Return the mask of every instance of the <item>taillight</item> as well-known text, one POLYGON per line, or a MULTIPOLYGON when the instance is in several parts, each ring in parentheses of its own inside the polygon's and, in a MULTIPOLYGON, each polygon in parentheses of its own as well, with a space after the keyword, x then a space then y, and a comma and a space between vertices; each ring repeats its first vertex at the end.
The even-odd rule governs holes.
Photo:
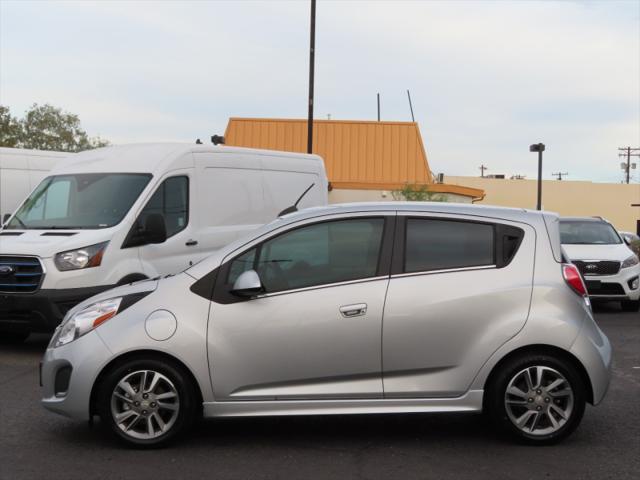
POLYGON ((586 298, 588 295, 586 287, 582 277, 579 271, 575 265, 571 264, 563 264, 562 267, 563 276, 567 284, 578 294, 586 298))

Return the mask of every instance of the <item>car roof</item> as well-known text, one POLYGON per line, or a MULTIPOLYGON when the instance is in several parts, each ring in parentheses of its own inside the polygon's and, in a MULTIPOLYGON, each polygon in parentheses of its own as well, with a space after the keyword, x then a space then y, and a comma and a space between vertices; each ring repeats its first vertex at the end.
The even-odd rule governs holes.
POLYGON ((587 222, 600 223, 605 222, 603 223, 608 223, 604 218, 600 217, 580 217, 574 216, 568 217, 562 216, 561 218, 560 216, 560 221, 576 221, 587 222))
POLYGON ((538 217, 543 213, 550 213, 526 209, 458 203, 438 202, 408 202, 389 201, 385 202, 365 202, 334 204, 326 206, 312 207, 280 217, 284 220, 298 221, 302 219, 334 214, 376 211, 391 211, 452 214, 509 219, 518 221, 533 217, 538 217))

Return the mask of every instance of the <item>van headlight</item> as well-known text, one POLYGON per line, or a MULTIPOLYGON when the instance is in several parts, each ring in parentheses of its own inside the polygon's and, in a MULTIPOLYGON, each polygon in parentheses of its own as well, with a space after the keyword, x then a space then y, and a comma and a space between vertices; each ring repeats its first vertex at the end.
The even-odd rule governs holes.
POLYGON ((621 268, 626 268, 634 266, 640 263, 638 256, 634 255, 632 255, 623 262, 622 263, 621 268))
POLYGON ((74 250, 57 253, 54 258, 54 262, 59 271, 64 271, 88 268, 99 266, 109 241, 105 242, 74 250))
POLYGON ((118 313, 123 297, 119 297, 98 302, 91 305, 75 313, 59 327, 51 342, 54 348, 67 344, 89 332, 101 324, 113 317, 118 313))

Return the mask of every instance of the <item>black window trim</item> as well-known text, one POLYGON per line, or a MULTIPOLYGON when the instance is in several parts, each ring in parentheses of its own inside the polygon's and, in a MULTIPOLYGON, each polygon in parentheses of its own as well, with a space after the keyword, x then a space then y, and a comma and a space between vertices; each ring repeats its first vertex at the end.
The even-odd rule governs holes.
POLYGON ((370 219, 383 219, 383 229, 377 269, 374 276, 318 285, 261 294, 255 298, 265 298, 275 296, 286 295, 303 291, 330 288, 348 284, 364 283, 389 278, 391 271, 391 264, 395 233, 395 225, 397 221, 396 211, 387 213, 380 213, 374 212, 370 215, 356 215, 340 217, 324 218, 319 221, 306 222, 283 230, 279 230, 274 234, 260 240, 241 250, 226 257, 223 263, 215 270, 215 274, 208 280, 214 282, 211 300, 220 304, 227 304, 243 302, 251 299, 230 294, 230 285, 226 282, 228 277, 231 264, 237 258, 245 254, 252 249, 260 249, 264 243, 283 235, 305 227, 331 222, 370 219))
POLYGON ((396 222, 394 247, 391 263, 391 276, 397 277, 458 272, 463 271, 493 269, 500 269, 509 265, 519 252, 525 233, 522 228, 502 223, 497 218, 495 222, 490 219, 482 220, 446 216, 424 215, 398 215, 396 222), (428 269, 409 272, 405 271, 406 249, 406 233, 408 220, 436 220, 480 224, 492 226, 493 232, 493 264, 474 265, 437 269, 428 269), (503 260, 503 249, 502 242, 497 241, 509 232, 517 231, 521 232, 513 254, 508 261, 503 260))
MULTIPOLYGON (((189 226, 190 218, 190 176, 185 173, 167 176, 160 181, 155 189, 147 198, 144 204, 137 214, 133 223, 121 247, 123 249, 134 247, 141 247, 147 245, 147 243, 139 244, 131 244, 131 240, 134 236, 140 227, 139 220, 146 207, 161 186, 164 186, 165 182, 173 178, 179 178, 183 177, 187 179, 186 211, 187 215, 186 221, 183 227, 172 234, 167 236, 165 241, 183 231, 189 226)), ((166 194, 163 190, 163 210, 164 208, 166 194)))

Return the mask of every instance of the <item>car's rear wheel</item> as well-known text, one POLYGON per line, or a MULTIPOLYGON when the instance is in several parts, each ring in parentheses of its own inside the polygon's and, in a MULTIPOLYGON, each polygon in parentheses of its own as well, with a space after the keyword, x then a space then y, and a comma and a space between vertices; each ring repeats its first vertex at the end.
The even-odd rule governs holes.
POLYGON ((621 303, 622 310, 626 312, 636 312, 640 311, 640 300, 622 300, 621 303))
POLYGON ((125 362, 107 373, 98 389, 97 406, 98 413, 111 432, 130 446, 153 448, 167 444, 190 427, 198 410, 196 390, 189 375, 180 367, 164 360, 139 358, 125 362))
POLYGON ((546 354, 530 354, 509 360, 502 366, 493 379, 487 391, 487 400, 485 404, 494 421, 507 432, 521 440, 531 444, 548 444, 557 442, 572 433, 579 424, 584 412, 586 400, 585 385, 578 371, 570 362, 546 354))

